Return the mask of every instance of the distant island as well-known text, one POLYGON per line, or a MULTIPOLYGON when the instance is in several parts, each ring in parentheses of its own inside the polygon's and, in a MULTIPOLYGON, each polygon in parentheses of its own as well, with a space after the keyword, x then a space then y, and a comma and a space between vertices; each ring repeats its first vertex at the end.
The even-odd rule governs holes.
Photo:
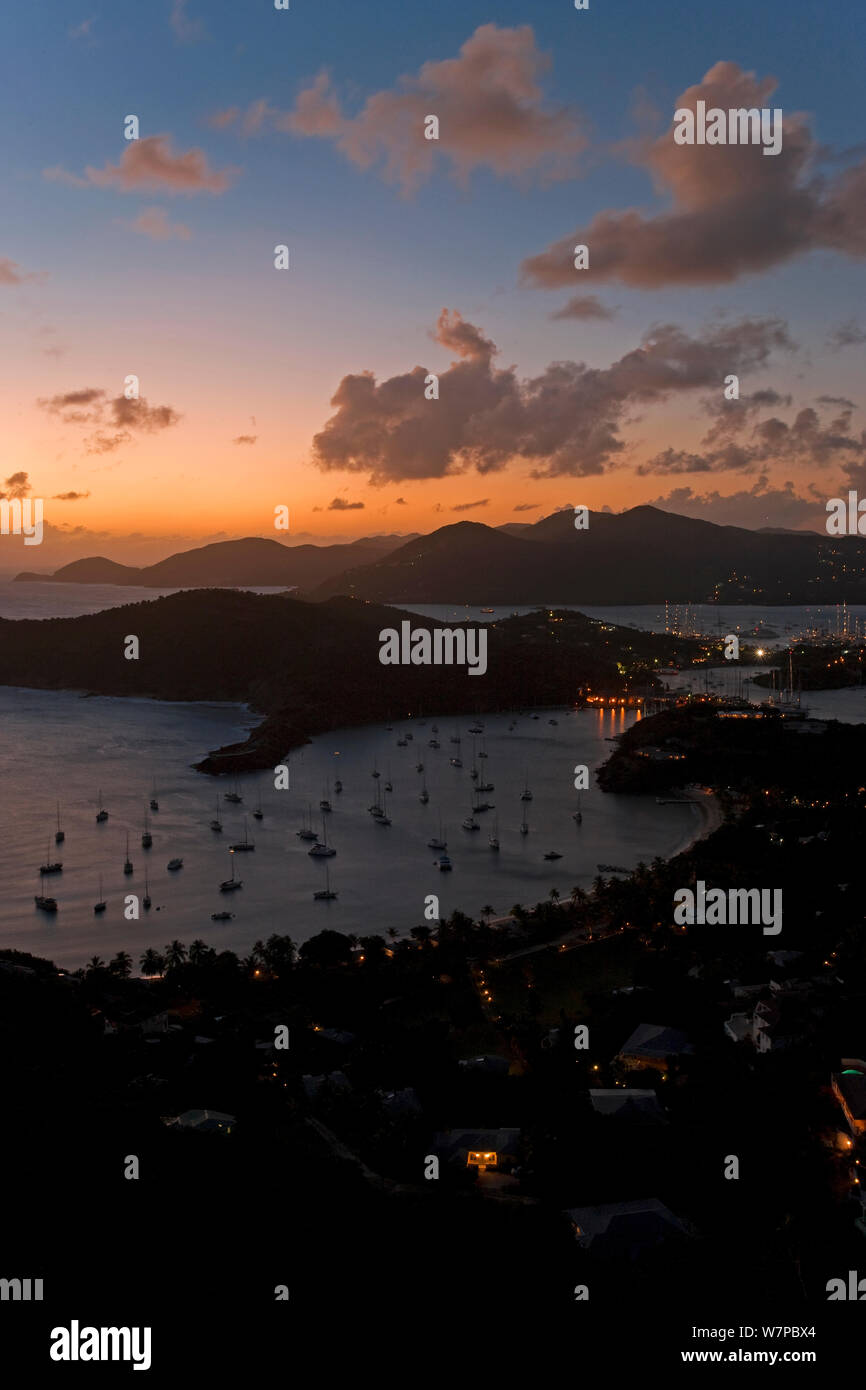
POLYGON ((655 689, 657 668, 690 661, 706 646, 693 640, 601 624, 579 613, 542 611, 493 623, 488 628, 488 674, 471 679, 464 666, 383 666, 379 660, 379 633, 411 615, 345 597, 314 604, 288 596, 211 589, 190 591, 73 618, 0 621, 0 684, 179 701, 234 701, 247 704, 264 718, 243 743, 220 749, 196 765, 205 773, 232 773, 275 766, 290 749, 329 729, 417 716, 584 702, 589 693, 623 696, 636 689, 655 689), (124 644, 129 633, 139 638, 140 659, 125 660, 124 644))
POLYGON ((101 557, 77 560, 49 575, 21 572, 15 581, 166 587, 291 586, 317 601, 346 595, 384 604, 426 604, 520 606, 546 604, 607 605, 673 602, 743 604, 825 604, 866 602, 866 539, 768 529, 756 531, 685 517, 650 506, 637 506, 621 513, 591 512, 586 530, 575 529, 573 509, 560 510, 532 524, 511 523, 495 528, 467 520, 444 526, 425 536, 374 536, 343 545, 291 547, 263 537, 221 542, 173 555, 153 565, 135 569, 101 557))

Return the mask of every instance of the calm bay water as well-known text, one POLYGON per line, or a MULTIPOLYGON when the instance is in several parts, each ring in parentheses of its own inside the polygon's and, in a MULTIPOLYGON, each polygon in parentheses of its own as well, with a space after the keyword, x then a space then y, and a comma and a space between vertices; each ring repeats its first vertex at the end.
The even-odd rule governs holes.
POLYGON ((583 824, 574 824, 573 768, 579 762, 595 768, 612 750, 606 739, 623 730, 635 716, 621 711, 546 712, 537 718, 488 717, 485 721, 486 760, 477 761, 496 809, 479 815, 480 832, 460 828, 472 801, 470 720, 438 720, 440 750, 429 749, 432 727, 410 724, 335 731, 290 757, 291 790, 275 792, 272 775, 250 774, 240 779, 241 807, 224 802, 227 781, 198 775, 189 764, 209 749, 239 737, 251 721, 239 706, 174 704, 0 688, 3 870, 0 910, 1 944, 41 954, 70 967, 124 948, 137 960, 144 947, 200 937, 216 946, 246 951, 257 938, 283 931, 299 942, 325 927, 368 935, 423 923, 424 896, 437 893, 443 915, 459 907, 476 917, 487 903, 504 915, 516 901, 532 904, 556 887, 564 898, 576 883, 588 888, 601 861, 627 865, 674 853, 701 829, 701 812, 694 806, 657 807, 654 799, 605 795, 594 786, 582 795, 583 824), (330 861, 312 859, 295 833, 311 803, 314 829, 322 830, 319 802, 329 785, 333 813, 326 817, 328 838, 338 852, 330 861), (60 911, 52 918, 35 909, 39 865, 47 854, 64 862, 63 873, 45 878, 45 891, 57 897, 60 911), (390 827, 379 826, 365 809, 374 801, 376 763, 381 788, 391 776, 390 827), (123 920, 123 895, 144 893, 146 868, 154 907, 137 922, 123 920), (441 817, 454 870, 440 873, 426 841, 438 834, 441 817), (154 776, 161 810, 151 816, 154 847, 144 851, 139 841, 154 776), (218 884, 230 875, 232 858, 245 887, 231 895, 220 895, 218 884), (243 839, 245 814, 255 852, 230 856, 227 844, 243 839), (521 837, 522 791, 526 775, 534 798, 527 806, 530 833, 521 837), (59 796, 66 841, 54 847, 54 802, 59 796), (326 861, 337 901, 314 901, 313 891, 325 885, 326 861), (423 761, 430 802, 422 806, 417 762, 423 761), (101 826, 95 822, 99 789, 111 818, 101 826), (212 923, 210 913, 226 909, 237 913, 230 923, 212 923), (223 835, 209 830, 218 794, 223 835), (94 917, 101 873, 107 913, 94 917), (487 844, 497 818, 501 850, 497 855, 487 844), (134 874, 123 875, 127 831, 134 874), (175 855, 184 859, 184 869, 170 873, 165 865, 175 855), (395 746, 401 731, 415 731, 406 748, 395 746), (259 823, 251 815, 260 794, 265 815, 259 823), (452 756, 462 756, 463 768, 451 767, 452 756), (332 789, 337 776, 344 784, 342 795, 332 789), (564 857, 544 861, 551 848, 564 857), (461 745, 449 741, 459 726, 461 745))

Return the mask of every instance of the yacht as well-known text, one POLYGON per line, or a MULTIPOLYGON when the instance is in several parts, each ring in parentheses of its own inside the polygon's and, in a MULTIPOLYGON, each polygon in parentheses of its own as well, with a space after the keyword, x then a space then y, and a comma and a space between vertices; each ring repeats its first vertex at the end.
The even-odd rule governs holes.
POLYGON ((235 873, 235 861, 232 859, 232 871, 231 878, 220 883, 220 892, 230 892, 240 889, 243 885, 242 880, 236 878, 235 873))
POLYGON ((253 817, 257 820, 262 821, 264 814, 262 804, 261 793, 259 793, 256 807, 253 811, 253 817))
POLYGON ((533 795, 528 786, 528 776, 525 780, 525 785, 520 797, 521 801, 526 802, 532 801, 533 795))
POLYGON ((499 851, 500 847, 500 843, 498 835, 498 817, 494 823, 494 828, 493 833, 489 838, 488 843, 491 850, 499 851))
POLYGON ((314 900, 336 900, 338 893, 330 888, 329 871, 327 864, 325 867, 326 881, 325 889, 316 890, 313 895, 314 900))
POLYGON ((241 804, 243 799, 237 790, 237 783, 231 792, 224 794, 224 799, 231 804, 241 804))
POLYGON ((167 870, 174 871, 181 869, 183 866, 183 858, 172 858, 167 865, 167 870))
POLYGON ((65 832, 62 830, 60 822, 60 803, 58 800, 57 805, 57 828, 55 834, 55 843, 58 844, 62 843, 65 839, 65 832))
POLYGON ((461 759, 458 757, 452 757, 450 760, 450 766, 457 768, 462 768, 463 764, 461 759))
POLYGON ((423 762, 418 762, 416 766, 416 772, 423 773, 424 769, 424 765, 423 762))
POLYGON ((159 802, 157 798, 156 791, 155 778, 152 789, 152 796, 150 800, 150 809, 155 812, 159 812, 159 802))
POLYGON ((397 740, 397 747, 404 747, 408 746, 406 738, 402 738, 397 740))
POLYGON ((144 828, 141 839, 142 848, 147 849, 151 847, 153 842, 152 835, 149 829, 149 825, 147 811, 145 811, 144 822, 144 828))
POLYGON ((441 746, 439 740, 435 738, 431 738, 428 742, 428 747, 437 751, 441 746))
POLYGON ((317 832, 312 829, 311 818, 311 807, 308 807, 308 818, 302 828, 296 832, 297 837, 303 840, 311 840, 316 841, 318 838, 317 832))
POLYGON ((98 799, 99 809, 96 816, 97 823, 104 823, 109 817, 109 813, 104 808, 102 804, 102 795, 101 790, 98 793, 98 799))
POLYGON ((383 797, 382 807, 377 810, 376 817, 375 816, 377 824, 384 826, 390 826, 392 823, 390 818, 387 814, 387 805, 386 798, 383 797))
POLYGON ((462 828, 468 831, 476 831, 480 830, 480 825, 471 815, 462 821, 462 828))
POLYGON ((520 834, 526 836, 529 832, 529 827, 528 822, 524 813, 520 828, 520 834))
POLYGON ((232 920, 236 914, 226 911, 211 913, 211 920, 219 922, 232 920))
POLYGON ((425 780, 422 780, 422 786, 419 798, 421 804, 427 804, 429 801, 429 795, 425 780))
POLYGON ((45 863, 40 866, 40 874, 51 874, 61 872, 63 868, 63 861, 50 861, 50 844, 45 863))
POLYGON ((100 875, 99 882, 99 898, 93 908, 94 914, 98 915, 106 911, 107 905, 103 897, 103 887, 102 878, 100 875))
POLYGON ((439 827, 439 832, 438 837, 434 836, 428 842, 428 847, 438 850, 447 850, 447 840, 444 836, 442 822, 440 816, 439 827))
POLYGON ((483 733, 483 727, 477 723, 470 727, 469 732, 476 735, 483 733))
POLYGON ((458 731, 450 737, 450 743, 460 745, 461 741, 461 737, 458 731))
POLYGON ((321 812, 330 813, 332 809, 329 797, 329 784, 326 783, 325 794, 319 804, 321 812))
POLYGON ((332 847, 328 845, 324 814, 322 820, 322 826, 323 832, 321 842, 317 841, 307 853, 313 857, 328 858, 336 855, 336 850, 332 847))
POLYGON ((581 804, 581 793, 578 791, 578 807, 572 816, 573 820, 578 824, 582 824, 582 812, 580 808, 581 804))
POLYGON ((255 850, 255 843, 248 840, 246 817, 244 827, 244 841, 236 843, 229 846, 230 852, 251 852, 255 850))
POLYGON ((210 829, 216 833, 222 833, 223 829, 223 826, 219 816, 219 807, 218 796, 217 798, 215 809, 215 815, 210 824, 210 829))
POLYGON ((482 813, 494 808, 495 804, 485 801, 479 801, 472 807, 473 814, 482 813))
POLYGON ((335 793, 339 794, 342 793, 343 787, 342 781, 339 779, 337 779, 334 784, 335 793))
POLYGON ((145 910, 149 910, 152 904, 152 900, 149 891, 148 875, 146 871, 145 874, 145 892, 142 900, 142 904, 145 910))
POLYGON ((449 856, 446 853, 442 853, 437 861, 435 861, 436 865, 440 871, 452 871, 453 866, 449 856))
POLYGON ((58 906, 55 897, 41 895, 34 895, 35 906, 39 909, 51 913, 56 913, 58 906))
POLYGON ((543 856, 545 860, 557 860, 562 858, 563 856, 558 852, 552 850, 547 852, 543 856))
POLYGON ((133 872, 133 864, 129 857, 129 837, 127 832, 126 841, 126 855, 123 868, 124 875, 131 875, 133 872))

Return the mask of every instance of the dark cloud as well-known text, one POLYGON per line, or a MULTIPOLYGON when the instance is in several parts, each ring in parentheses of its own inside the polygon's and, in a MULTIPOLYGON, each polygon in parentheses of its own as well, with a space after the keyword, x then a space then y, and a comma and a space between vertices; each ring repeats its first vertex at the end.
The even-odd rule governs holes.
MULTIPOLYGON (((640 158, 657 187, 669 194, 672 209, 649 217, 637 209, 600 211, 589 223, 522 263, 524 279, 539 288, 557 288, 611 281, 648 290, 670 285, 722 284, 775 266, 819 247, 858 257, 866 256, 866 159, 829 177, 814 172, 821 152, 803 115, 789 113, 784 116, 782 149, 774 156, 764 155, 762 145, 676 145, 672 125, 656 141, 639 143, 640 158), (574 270, 574 247, 580 243, 590 247, 589 269, 574 270)), ((759 79, 732 62, 719 62, 676 100, 675 107, 695 110, 698 99, 722 109, 767 107, 778 83, 771 77, 759 79)))
POLYGON ((70 491, 53 495, 52 500, 71 501, 83 500, 90 497, 90 491, 85 492, 70 491))
POLYGON ((239 435, 232 440, 233 444, 238 445, 254 445, 257 441, 257 435, 239 435))
POLYGON ((866 342, 866 330, 860 327, 856 320, 852 318, 837 326, 829 335, 827 341, 832 348, 839 349, 846 346, 857 345, 866 342))
POLYGON ((637 347, 604 369, 572 361, 554 361, 537 377, 519 380, 514 368, 495 368, 496 345, 458 314, 443 310, 436 327, 435 340, 458 355, 449 368, 439 374, 439 400, 425 400, 426 368, 420 366, 378 384, 372 371, 344 377, 331 400, 335 413, 313 440, 313 460, 321 470, 367 472, 373 484, 452 475, 474 467, 481 475, 502 468, 515 458, 535 464, 534 476, 598 474, 617 462, 626 450, 621 431, 636 408, 658 403, 681 393, 722 386, 726 374, 752 372, 767 365, 774 351, 792 348, 784 323, 771 318, 716 323, 695 339, 673 324, 652 327, 637 347))
POLYGON ((4 486, 6 491, 0 493, 0 499, 7 499, 12 500, 25 498, 32 490, 28 472, 18 470, 5 479, 4 486))
POLYGON ((813 527, 823 530, 826 517, 824 499, 816 496, 807 497, 797 493, 791 480, 780 487, 770 487, 767 475, 761 475, 752 488, 725 495, 716 492, 696 493, 688 486, 675 488, 666 495, 652 499, 648 504, 679 514, 713 522, 720 525, 732 525, 755 529, 766 527, 797 529, 813 527))
POLYGON ((399 497, 395 499, 395 505, 408 505, 403 497, 399 497))
POLYGON ((464 184, 475 168, 486 168, 502 176, 521 176, 537 170, 547 179, 571 177, 576 172, 578 156, 587 142, 574 111, 546 107, 539 79, 550 61, 537 49, 532 27, 502 28, 490 22, 479 27, 462 46, 457 57, 424 64, 416 74, 402 77, 396 87, 374 93, 356 116, 346 116, 326 71, 301 93, 293 111, 275 117, 276 126, 300 136, 329 138, 352 163, 363 169, 380 164, 383 177, 409 192, 430 176, 436 157, 448 157, 458 180, 464 184), (440 123, 440 139, 428 141, 423 134, 426 115, 435 113, 440 123))
POLYGON ((595 295, 575 295, 561 308, 549 316, 554 320, 577 319, 592 319, 609 320, 615 317, 615 311, 602 304, 595 295))
POLYGON ((513 511, 516 512, 523 512, 531 510, 538 509, 540 504, 521 503, 514 506, 513 511))
POLYGON ((328 505, 327 510, 336 511, 343 511, 364 509, 365 505, 364 501, 359 501, 351 502, 344 498, 337 496, 328 505))
POLYGON ((477 501, 459 504, 452 506, 451 511, 459 513, 488 506, 490 499, 486 498, 477 501))
POLYGON ((150 407, 145 398, 129 399, 122 395, 110 399, 102 388, 84 388, 37 400, 38 406, 50 413, 59 415, 64 425, 88 424, 96 426, 95 432, 84 440, 85 449, 88 454, 106 454, 114 451, 131 440, 135 432, 151 434, 176 425, 182 417, 171 407, 166 405, 150 407))

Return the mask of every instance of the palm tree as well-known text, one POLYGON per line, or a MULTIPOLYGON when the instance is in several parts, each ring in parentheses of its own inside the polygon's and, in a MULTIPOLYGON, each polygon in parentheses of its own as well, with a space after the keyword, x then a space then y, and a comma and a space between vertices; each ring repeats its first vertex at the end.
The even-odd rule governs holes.
POLYGON ((557 903, 560 898, 560 894, 558 890, 554 887, 549 890, 549 896, 552 902, 557 903))
POLYGON ((486 919, 489 925, 489 920, 495 911, 495 909, 492 905, 488 904, 481 908, 481 916, 486 919))
POLYGON ((86 969, 87 974, 95 973, 101 970, 105 969, 105 962, 98 956, 94 956, 88 961, 86 969))
POLYGON ((165 958, 159 953, 152 948, 148 948, 142 955, 140 959, 140 968, 143 975, 148 976, 152 976, 162 974, 165 968, 165 958))
POLYGON ((128 978, 130 976, 133 963, 132 957, 126 952, 122 950, 117 952, 109 963, 108 969, 111 974, 124 978, 128 978))
POLYGON ((400 934, 399 930, 393 927, 387 928, 386 934, 391 941, 396 941, 396 940, 400 934))
POLYGON ((179 968, 185 963, 187 956, 187 949, 182 942, 175 940, 166 947, 165 952, 166 967, 170 970, 179 968))
POLYGON ((189 951, 189 961, 191 965, 200 966, 206 960, 211 950, 203 940, 199 939, 195 939, 191 944, 189 951))

